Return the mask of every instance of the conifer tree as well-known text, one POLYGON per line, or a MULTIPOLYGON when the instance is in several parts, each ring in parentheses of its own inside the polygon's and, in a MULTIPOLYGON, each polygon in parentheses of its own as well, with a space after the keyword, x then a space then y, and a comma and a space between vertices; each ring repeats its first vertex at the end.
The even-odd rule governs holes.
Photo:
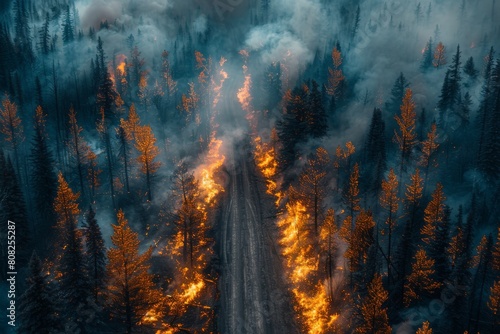
POLYGON ((379 188, 386 168, 386 162, 385 131, 385 124, 382 117, 382 111, 375 107, 373 114, 364 150, 366 156, 365 161, 367 178, 369 183, 369 189, 376 192, 379 188))
POLYGON ((439 42, 434 52, 433 61, 433 66, 436 68, 438 68, 446 64, 445 46, 441 43, 443 42, 439 42))
POLYGON ((318 234, 319 228, 319 221, 322 211, 323 201, 326 195, 327 169, 330 162, 327 150, 321 147, 316 150, 315 155, 308 159, 307 164, 299 177, 300 187, 300 194, 299 195, 302 199, 313 219, 315 233, 318 234))
POLYGON ((106 249, 100 227, 95 218, 95 212, 91 206, 86 215, 86 224, 84 232, 85 244, 85 259, 86 269, 89 275, 94 302, 99 305, 99 297, 104 292, 105 286, 106 260, 106 249))
POLYGON ((37 241, 43 244, 42 249, 46 250, 50 243, 53 234, 50 232, 55 222, 54 201, 57 191, 57 178, 54 169, 54 161, 52 153, 48 145, 48 136, 45 127, 45 120, 46 116, 41 106, 38 106, 35 112, 35 123, 34 121, 35 132, 32 143, 32 148, 30 158, 32 164, 31 175, 31 184, 33 188, 33 197, 39 226, 36 226, 34 233, 38 236, 37 241))
POLYGON ((400 109, 401 103, 404 97, 405 97, 405 93, 408 87, 409 87, 409 83, 403 73, 401 72, 395 82, 391 91, 391 96, 390 100, 386 104, 386 109, 390 116, 395 115, 400 109))
POLYGON ((500 323, 500 281, 495 281, 493 285, 490 289, 490 293, 489 298, 487 305, 489 309, 493 315, 494 323, 495 326, 498 326, 500 323))
POLYGON ((60 319, 57 313, 52 292, 42 267, 42 264, 35 251, 33 253, 29 265, 29 275, 26 280, 27 286, 25 292, 21 295, 19 303, 19 312, 20 324, 18 328, 18 333, 35 334, 48 334, 55 333, 62 330, 60 319))
POLYGON ((311 90, 309 94, 309 109, 307 117, 308 133, 314 138, 320 138, 326 135, 327 129, 328 129, 326 112, 322 101, 321 94, 318 87, 319 87, 317 82, 313 79, 311 90))
POLYGON ((2 102, 2 107, 0 107, 0 133, 4 135, 4 138, 8 145, 12 147, 13 152, 16 172, 20 178, 21 172, 19 161, 19 146, 24 139, 23 134, 23 128, 21 123, 21 119, 18 114, 18 109, 15 103, 10 100, 9 96, 6 96, 2 102))
POLYGON ((433 331, 431 327, 430 328, 430 323, 428 321, 424 321, 426 322, 423 322, 422 327, 418 328, 416 334, 432 334, 433 331))
POLYGON ((412 97, 412 93, 411 89, 406 89, 405 95, 402 101, 400 108, 401 114, 394 117, 399 127, 399 131, 395 131, 394 136, 394 140, 398 145, 401 152, 400 163, 400 179, 412 152, 413 148, 416 143, 416 119, 415 104, 412 97))
POLYGON ((426 45, 423 53, 422 60, 420 67, 421 71, 425 71, 429 69, 433 66, 433 41, 431 36, 429 40, 426 45))
MULTIPOLYGON (((31 245, 29 225, 25 199, 21 190, 20 182, 10 158, 6 160, 2 151, 0 148, 0 218, 3 222, 0 226, 0 243, 5 246, 5 250, 1 253, 3 262, 2 267, 7 266, 7 248, 8 242, 7 223, 9 220, 15 222, 15 245, 17 250, 16 257, 17 262, 20 263, 27 261, 32 250, 31 245)), ((8 271, 13 270, 6 270, 2 272, 2 276, 8 271)))
POLYGON ((405 195, 405 202, 406 206, 409 211, 410 219, 409 221, 412 232, 416 226, 415 221, 417 211, 419 207, 420 201, 422 197, 423 189, 422 183, 423 179, 420 176, 419 169, 416 169, 414 174, 411 175, 410 179, 411 183, 407 185, 405 195))
POLYGON ((354 218, 354 214, 361 209, 359 204, 360 200, 359 195, 359 167, 357 163, 354 166, 349 178, 349 183, 348 183, 343 195, 344 201, 348 208, 349 215, 354 218))
POLYGON ((484 291, 486 287, 486 282, 491 271, 492 259, 492 249, 493 243, 491 234, 487 237, 483 236, 480 243, 477 248, 477 254, 474 260, 475 264, 477 267, 474 277, 472 292, 472 299, 468 322, 468 330, 474 333, 480 332, 481 315, 482 315, 481 311, 483 306, 484 291), (475 298, 476 292, 478 299, 475 298), (479 289, 478 292, 475 290, 479 289))
POLYGON ((421 299, 427 295, 431 294, 441 287, 442 283, 434 281, 432 277, 435 273, 434 266, 434 260, 429 258, 424 249, 419 249, 415 256, 415 260, 412 266, 412 270, 405 285, 404 301, 407 306, 413 303, 413 302, 421 299))
POLYGON ((387 308, 385 307, 388 297, 388 292, 384 289, 381 276, 377 273, 368 287, 368 296, 363 301, 360 308, 360 324, 356 327, 355 333, 359 333, 366 334, 370 333, 385 334, 390 334, 392 330, 389 324, 389 319, 387 313, 387 308))
POLYGON ((338 102, 343 98, 345 89, 345 77, 342 70, 342 64, 343 60, 341 52, 337 47, 334 47, 332 51, 331 58, 332 58, 333 68, 329 68, 328 82, 327 89, 328 94, 335 97, 335 101, 338 102))
POLYGON ((65 16, 63 25, 62 38, 64 43, 67 44, 73 41, 74 39, 75 32, 74 31, 74 26, 70 11, 70 7, 69 4, 66 8, 65 16))
POLYGON ((75 331, 80 331, 85 332, 89 329, 95 315, 95 310, 90 300, 90 292, 88 282, 88 277, 84 261, 81 234, 77 227, 80 210, 77 202, 79 195, 74 193, 60 172, 58 175, 58 187, 57 194, 54 205, 57 216, 57 228, 60 242, 57 247, 57 280, 59 284, 59 293, 58 300, 64 308, 65 326, 75 331))
POLYGON ((50 21, 49 13, 47 13, 46 16, 45 20, 42 26, 39 31, 39 47, 42 54, 45 55, 49 54, 50 50, 50 42, 51 38, 49 29, 50 21))
POLYGON ((382 180, 382 192, 380 198, 380 203, 382 207, 386 209, 388 213, 388 217, 386 221, 387 227, 388 244, 387 247, 387 263, 389 283, 392 279, 391 272, 392 267, 391 256, 392 236, 397 220, 394 216, 398 210, 398 205, 399 200, 398 195, 398 181, 393 169, 391 169, 387 178, 387 180, 382 180))
POLYGON ((476 80, 478 74, 478 70, 476 70, 473 58, 472 56, 468 58, 464 66, 463 70, 464 72, 469 78, 472 82, 476 80))
POLYGON ((437 127, 435 123, 433 123, 430 130, 427 135, 427 139, 422 142, 422 153, 421 158, 419 163, 424 169, 424 193, 425 195, 425 190, 428 178, 430 167, 437 167, 436 154, 439 147, 439 143, 437 141, 438 136, 437 135, 437 127))
POLYGON ((350 238, 347 251, 346 249, 345 257, 349 259, 351 275, 351 277, 353 272, 359 271, 367 262, 369 249, 374 242, 373 231, 375 223, 370 212, 361 211, 356 220, 355 226, 350 238))
POLYGON ((137 129, 135 146, 140 154, 137 159, 141 166, 141 170, 146 176, 146 183, 148 200, 151 202, 152 198, 151 179, 158 169, 161 163, 154 161, 159 153, 158 147, 154 144, 156 143, 156 139, 152 131, 150 126, 145 125, 141 126, 137 129))
POLYGON ((437 183, 436 188, 432 195, 432 199, 427 206, 424 212, 424 217, 425 225, 421 228, 422 239, 425 243, 430 244, 435 240, 436 236, 436 230, 437 226, 443 222, 445 205, 444 206, 445 197, 443 191, 443 186, 439 183, 437 183))
POLYGON ((152 247, 142 254, 139 253, 139 241, 138 234, 130 228, 122 210, 120 209, 117 214, 117 224, 113 226, 113 234, 111 238, 113 246, 108 251, 107 256, 109 260, 107 267, 107 273, 108 281, 107 288, 109 300, 109 305, 112 316, 123 325, 123 332, 130 334, 139 326, 142 319, 151 308, 157 305, 159 301, 159 293, 155 288, 153 282, 153 275, 149 273, 150 267, 149 261, 152 253, 152 247))

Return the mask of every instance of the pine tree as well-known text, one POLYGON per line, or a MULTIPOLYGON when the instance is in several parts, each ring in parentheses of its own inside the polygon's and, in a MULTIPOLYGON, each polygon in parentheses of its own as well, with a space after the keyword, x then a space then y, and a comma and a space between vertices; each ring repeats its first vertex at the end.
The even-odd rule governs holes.
POLYGON ((414 174, 410 178, 411 183, 407 185, 405 196, 405 203, 408 210, 409 210, 411 231, 413 231, 416 226, 415 221, 417 211, 419 207, 420 201, 422 197, 423 189, 422 183, 423 179, 420 177, 420 173, 418 169, 416 169, 414 174))
POLYGON ((412 90, 407 88, 400 108, 401 112, 400 116, 396 114, 395 119, 399 127, 399 132, 395 130, 394 136, 394 140, 398 145, 401 152, 400 171, 400 179, 414 147, 416 143, 416 119, 415 104, 412 97, 412 90))
POLYGON ((333 68, 329 68, 327 91, 330 96, 334 96, 337 103, 341 101, 344 96, 345 92, 345 77, 342 70, 342 64, 343 60, 342 55, 340 51, 337 47, 334 47, 331 55, 333 64, 333 68))
POLYGON ((53 168, 54 166, 54 161, 52 153, 48 146, 48 136, 45 127, 45 120, 46 116, 42 108, 38 106, 35 113, 35 120, 34 124, 35 130, 30 158, 32 166, 31 171, 31 184, 33 188, 33 197, 37 215, 38 225, 35 229, 34 233, 38 236, 36 241, 41 243, 42 254, 44 254, 53 239, 53 233, 50 232, 55 222, 54 201, 57 191, 57 178, 53 168))
MULTIPOLYGON (((120 125, 117 130, 117 137, 120 143, 119 154, 120 157, 123 162, 123 170, 125 178, 125 185, 127 193, 130 193, 129 177, 130 163, 130 146, 126 131, 122 125, 120 125)), ((123 119, 120 120, 123 121, 123 119)))
POLYGON ((437 183, 436 188, 432 195, 432 199, 427 206, 424 212, 424 218, 425 224, 421 230, 422 238, 423 241, 428 244, 432 243, 436 237, 436 232, 437 226, 443 222, 445 205, 444 206, 445 197, 443 191, 443 186, 439 183, 437 183))
POLYGON ((109 122, 106 116, 105 110, 101 107, 100 114, 101 112, 101 120, 97 124, 97 129, 101 136, 104 142, 104 144, 108 169, 109 184, 110 188, 110 192, 113 208, 116 208, 115 201, 114 176, 114 171, 113 167, 114 163, 113 147, 112 147, 110 135, 108 130, 109 126, 109 122))
POLYGON ((438 68, 446 64, 445 46, 441 43, 443 42, 439 42, 434 52, 433 61, 433 66, 437 68, 438 68))
POLYGON ((335 265, 337 250, 337 241, 335 236, 337 231, 337 228, 335 224, 335 213, 333 209, 328 209, 324 220, 321 226, 321 230, 319 236, 319 240, 322 254, 325 254, 324 266, 325 273, 327 277, 328 281, 328 291, 329 297, 332 301, 334 297, 334 282, 333 282, 335 270, 335 265))
POLYGON ((391 96, 390 100, 386 104, 386 108, 389 115, 395 115, 400 109, 401 103, 403 100, 406 91, 409 86, 409 83, 403 73, 401 72, 395 82, 391 91, 391 96))
POLYGON ((366 178, 369 183, 369 189, 376 192, 379 188, 386 168, 386 162, 385 131, 385 123, 382 117, 382 111, 375 107, 373 114, 364 150, 366 153, 365 163, 366 169, 366 178))
POLYGON ((70 5, 66 6, 66 11, 63 25, 62 38, 64 43, 67 44, 71 43, 74 39, 74 34, 75 36, 74 30, 74 26, 70 11, 70 5))
POLYGON ((106 258, 106 249, 100 227, 95 218, 95 212, 91 206, 86 216, 86 224, 84 232, 85 244, 85 261, 86 269, 89 274, 89 277, 94 300, 95 304, 100 304, 99 299, 105 288, 106 258))
POLYGON ((63 314, 67 327, 86 332, 95 315, 93 308, 90 302, 90 293, 88 283, 88 278, 83 256, 83 252, 81 234, 77 227, 80 212, 77 201, 79 196, 73 192, 60 171, 58 178, 58 187, 57 194, 54 205, 57 216, 57 228, 60 241, 57 246, 57 269, 58 271, 57 280, 59 284, 59 301, 64 308, 63 314))
POLYGON ((139 254, 139 241, 138 234, 130 228, 122 210, 120 209, 117 214, 117 225, 113 225, 113 234, 111 238, 113 247, 108 250, 107 256, 109 260, 107 267, 109 306, 112 316, 124 325, 123 329, 127 334, 131 334, 138 327, 140 322, 146 314, 153 307, 159 303, 159 293, 155 288, 153 282, 153 275, 149 273, 150 266, 149 262, 152 252, 152 247, 142 254, 139 254))
POLYGON ((426 45, 424 50, 420 67, 421 71, 425 71, 433 67, 433 41, 431 36, 429 40, 426 45))
POLYGON ((326 112, 322 102, 321 93, 318 88, 319 87, 316 81, 314 79, 312 82, 312 87, 309 96, 309 111, 307 117, 308 133, 314 138, 320 138, 326 135, 327 129, 328 129, 326 112))
POLYGON ((14 159, 16 172, 20 177, 21 171, 19 161, 19 146, 24 139, 23 134, 23 128, 21 123, 21 119, 18 114, 18 109, 15 103, 10 100, 7 95, 2 102, 2 108, 0 108, 0 133, 4 135, 4 138, 10 147, 11 145, 14 155, 14 159))
POLYGON ((494 321, 494 325, 497 325, 496 326, 500 324, 500 281, 495 281, 493 285, 490 289, 490 294, 489 299, 487 303, 487 305, 489 309, 493 315, 494 321))
POLYGON ((302 199, 302 202, 306 205, 307 209, 314 221, 314 230, 317 235, 318 233, 319 229, 319 220, 322 213, 322 205, 327 192, 327 170, 330 160, 328 153, 325 149, 320 147, 321 148, 316 149, 315 155, 308 159, 307 164, 299 177, 300 186, 299 191, 299 195, 302 199))
POLYGON ((141 162, 141 168, 142 172, 146 175, 146 185, 147 189, 148 199, 150 201, 152 200, 151 181, 152 176, 154 175, 160 166, 160 163, 155 161, 156 158, 159 153, 157 146, 155 145, 156 139, 152 131, 150 126, 146 125, 144 126, 140 126, 137 130, 135 148, 139 151, 140 155, 137 159, 140 164, 141 162))
POLYGON ((26 280, 27 288, 20 298, 19 305, 19 319, 20 324, 18 328, 18 333, 35 334, 49 334, 59 332, 62 328, 58 314, 57 314, 52 292, 43 270, 41 262, 36 253, 37 252, 33 252, 29 265, 29 275, 26 280))
POLYGON ((387 313, 387 308, 384 306, 388 298, 388 292, 384 289, 381 276, 377 273, 368 287, 368 296, 363 301, 360 308, 360 323, 356 328, 355 333, 361 333, 366 334, 370 333, 385 334, 390 334, 392 330, 389 324, 389 319, 387 313))
POLYGON ((45 55, 49 54, 50 50, 50 42, 51 38, 49 29, 50 21, 49 13, 47 13, 46 16, 45 20, 42 26, 39 31, 39 47, 42 54, 45 55))
POLYGON ((476 70, 473 58, 472 56, 468 58, 465 64, 463 69, 464 73, 468 76, 471 81, 475 81, 479 72, 480 71, 476 70))
POLYGON ((492 260, 492 249, 493 243, 491 234, 487 237, 483 236, 480 243, 477 248, 477 254, 474 260, 477 267, 473 282, 471 307, 468 322, 468 332, 473 328, 472 333, 480 333, 481 311, 483 304, 484 292, 489 274, 491 270, 492 260), (478 299, 477 302, 475 297, 478 286, 479 286, 479 292, 477 292, 478 299))
POLYGON ((68 118, 69 116, 69 138, 68 143, 70 155, 73 159, 77 173, 79 182, 80 190, 80 194, 82 198, 85 198, 85 183, 84 172, 87 161, 88 152, 90 148, 83 138, 80 135, 83 130, 83 128, 79 126, 77 122, 76 113, 72 105, 70 108, 68 118))
POLYGON ((359 204, 360 200, 359 195, 359 167, 357 163, 354 166, 349 178, 349 183, 348 183, 343 195, 344 201, 348 208, 349 214, 352 217, 354 217, 354 213, 361 209, 359 204))
POLYGON ((437 127, 435 123, 432 123, 431 128, 427 135, 427 139, 422 142, 422 155, 419 163, 424 169, 424 193, 425 195, 425 190, 427 183, 430 167, 437 167, 436 155, 439 147, 439 143, 437 141, 438 136, 437 135, 437 127))
POLYGON ((397 220, 394 216, 398 210, 398 204, 399 200, 398 195, 398 181, 393 169, 391 169, 387 178, 387 180, 382 180, 382 192, 380 198, 380 203, 382 207, 386 209, 388 213, 388 217, 386 221, 388 233, 387 234, 388 238, 387 255, 387 263, 389 283, 390 283, 392 279, 391 272, 392 267, 391 256, 392 236, 397 220))
POLYGON ((434 260, 429 258, 424 249, 419 249, 415 256, 415 260, 412 266, 412 270, 405 285, 404 301, 407 306, 411 304, 415 301, 424 298, 426 295, 431 294, 441 287, 442 283, 434 281, 432 277, 435 273, 434 266, 434 260))
MULTIPOLYGON (((5 250, 1 253, 3 262, 2 268, 7 265, 7 240, 8 236, 7 229, 7 221, 9 220, 15 223, 16 249, 17 249, 16 258, 18 264, 27 261, 32 250, 28 218, 25 199, 21 190, 20 182, 10 159, 5 159, 3 151, 0 148, 0 219, 2 219, 2 223, 0 226, 0 243, 5 246, 5 250)), ((5 272, 13 270, 4 270, 2 276, 5 272)))
POLYGON ((486 60, 483 79, 482 93, 481 91, 482 96, 477 117, 477 121, 479 129, 478 151, 478 157, 479 161, 483 160, 482 158, 486 156, 484 152, 484 146, 487 129, 488 122, 490 121, 490 111, 492 107, 493 87, 492 83, 493 63, 494 50, 492 46, 488 55, 485 59, 486 60))
POLYGON ((495 180, 500 177, 500 131, 498 130, 500 127, 500 59, 498 59, 493 69, 491 75, 492 87, 491 102, 485 104, 489 105, 488 109, 484 111, 488 114, 485 115, 486 123, 484 127, 484 133, 482 136, 483 142, 482 149, 479 154, 478 168, 489 178, 495 180))
POLYGON ((134 104, 132 103, 129 109, 129 112, 127 120, 121 119, 120 121, 120 125, 125 131, 125 135, 127 140, 130 141, 135 141, 136 137, 136 135, 140 127, 140 119, 138 115, 134 104))
POLYGON ((367 263, 369 250, 374 241, 373 234, 375 223, 370 212, 361 211, 356 220, 355 226, 350 238, 347 250, 344 256, 349 260, 349 264, 351 275, 351 281, 352 279, 352 273, 359 271, 367 263))
POLYGON ((430 323, 428 321, 424 321, 426 322, 423 322, 422 327, 418 328, 416 334, 432 334, 433 331, 431 327, 430 328, 430 323))
POLYGON ((34 63, 35 58, 31 43, 31 31, 29 23, 29 18, 28 9, 26 8, 26 4, 24 0, 15 0, 13 5, 15 22, 15 38, 14 40, 18 55, 21 63, 34 63))
POLYGON ((201 264, 196 260, 200 258, 200 253, 205 243, 204 241, 207 228, 203 212, 200 208, 202 200, 200 196, 199 182, 195 179, 193 173, 188 172, 188 167, 186 163, 182 162, 177 167, 172 177, 173 187, 173 194, 180 202, 180 208, 177 213, 176 228, 178 236, 181 236, 182 244, 182 259, 185 266, 190 268, 197 267, 201 264))

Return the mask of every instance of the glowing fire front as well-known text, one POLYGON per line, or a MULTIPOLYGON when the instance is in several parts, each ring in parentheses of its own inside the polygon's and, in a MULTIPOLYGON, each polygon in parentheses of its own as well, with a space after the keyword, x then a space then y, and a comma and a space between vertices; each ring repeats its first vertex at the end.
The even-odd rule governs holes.
POLYGON ((224 187, 215 180, 215 175, 216 173, 224 163, 225 157, 221 152, 222 140, 213 138, 209 143, 208 152, 204 160, 204 163, 197 168, 194 175, 200 180, 200 188, 204 195, 204 200, 206 204, 212 204, 217 195, 224 192, 224 187))
POLYGON ((318 334, 325 333, 334 329, 335 322, 338 317, 338 314, 332 314, 329 300, 325 285, 320 281, 318 273, 318 264, 311 241, 310 230, 307 225, 310 216, 306 213, 306 208, 300 201, 294 200, 286 204, 286 212, 278 222, 281 233, 280 242, 288 276, 295 301, 294 308, 296 312, 298 321, 303 327, 305 331, 310 334, 318 334))

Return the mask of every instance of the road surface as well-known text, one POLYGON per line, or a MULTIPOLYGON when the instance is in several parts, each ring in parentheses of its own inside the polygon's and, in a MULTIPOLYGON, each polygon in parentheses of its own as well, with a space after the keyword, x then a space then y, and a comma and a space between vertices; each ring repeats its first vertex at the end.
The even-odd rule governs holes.
MULTIPOLYGON (((259 191, 263 189, 258 184, 251 148, 249 135, 244 135, 243 138, 233 140, 232 148, 226 154, 226 168, 229 180, 226 189, 221 226, 220 255, 222 270, 222 276, 220 280, 221 304, 219 319, 219 327, 222 333, 238 334, 297 333, 294 323, 289 298, 284 285, 280 259, 272 236, 270 222, 263 217, 263 205, 259 191)), ((236 99, 237 86, 232 83, 220 103, 224 106, 221 114, 230 119, 229 124, 220 126, 246 129, 248 127, 244 118, 244 113, 236 99)))

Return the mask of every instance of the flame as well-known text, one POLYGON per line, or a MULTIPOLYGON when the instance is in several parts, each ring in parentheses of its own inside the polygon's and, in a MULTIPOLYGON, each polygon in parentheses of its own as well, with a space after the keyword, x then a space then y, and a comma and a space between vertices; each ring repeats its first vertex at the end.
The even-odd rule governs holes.
POLYGON ((196 169, 195 175, 200 182, 200 189, 204 194, 204 203, 211 204, 216 196, 220 193, 224 192, 223 186, 216 181, 214 177, 216 173, 223 164, 225 160, 225 156, 220 153, 220 149, 222 144, 222 140, 216 139, 212 134, 212 139, 209 144, 209 148, 203 164, 196 169))
MULTIPOLYGON (((243 87, 238 90, 237 97, 242 107, 242 109, 248 113, 251 112, 250 106, 251 98, 250 90, 251 82, 251 78, 250 74, 246 74, 248 75, 245 75, 245 79, 243 87)), ((246 66, 243 67, 246 68, 246 66)))
POLYGON ((276 157, 277 157, 276 151, 274 147, 268 143, 263 143, 262 138, 258 136, 254 140, 254 156, 256 163, 258 167, 265 179, 267 191, 266 189, 267 193, 276 197, 276 206, 278 206, 283 196, 282 192, 277 191, 278 187, 277 181, 275 179, 277 175, 278 169, 277 171, 278 165, 276 157))
POLYGON ((217 105, 220 100, 222 87, 224 82, 228 77, 228 73, 225 71, 223 67, 227 59, 223 57, 222 56, 219 62, 220 69, 218 73, 219 75, 218 79, 219 79, 217 84, 213 78, 212 80, 214 94, 213 101, 213 108, 215 109, 217 105))
POLYGON ((282 247, 282 252, 285 262, 287 275, 291 285, 291 290, 295 300, 295 309, 298 315, 299 322, 304 326, 305 332, 312 334, 319 334, 327 332, 332 329, 338 317, 338 314, 331 314, 331 312, 325 284, 315 280, 317 273, 317 261, 312 244, 309 240, 307 225, 309 218, 304 204, 299 201, 292 201, 286 204, 286 212, 282 218, 278 221, 278 225, 281 231, 281 236, 279 241, 282 247))
POLYGON ((124 54, 118 54, 115 59, 117 64, 118 64, 116 68, 117 72, 122 76, 125 76, 126 74, 126 62, 125 62, 127 58, 124 54))

